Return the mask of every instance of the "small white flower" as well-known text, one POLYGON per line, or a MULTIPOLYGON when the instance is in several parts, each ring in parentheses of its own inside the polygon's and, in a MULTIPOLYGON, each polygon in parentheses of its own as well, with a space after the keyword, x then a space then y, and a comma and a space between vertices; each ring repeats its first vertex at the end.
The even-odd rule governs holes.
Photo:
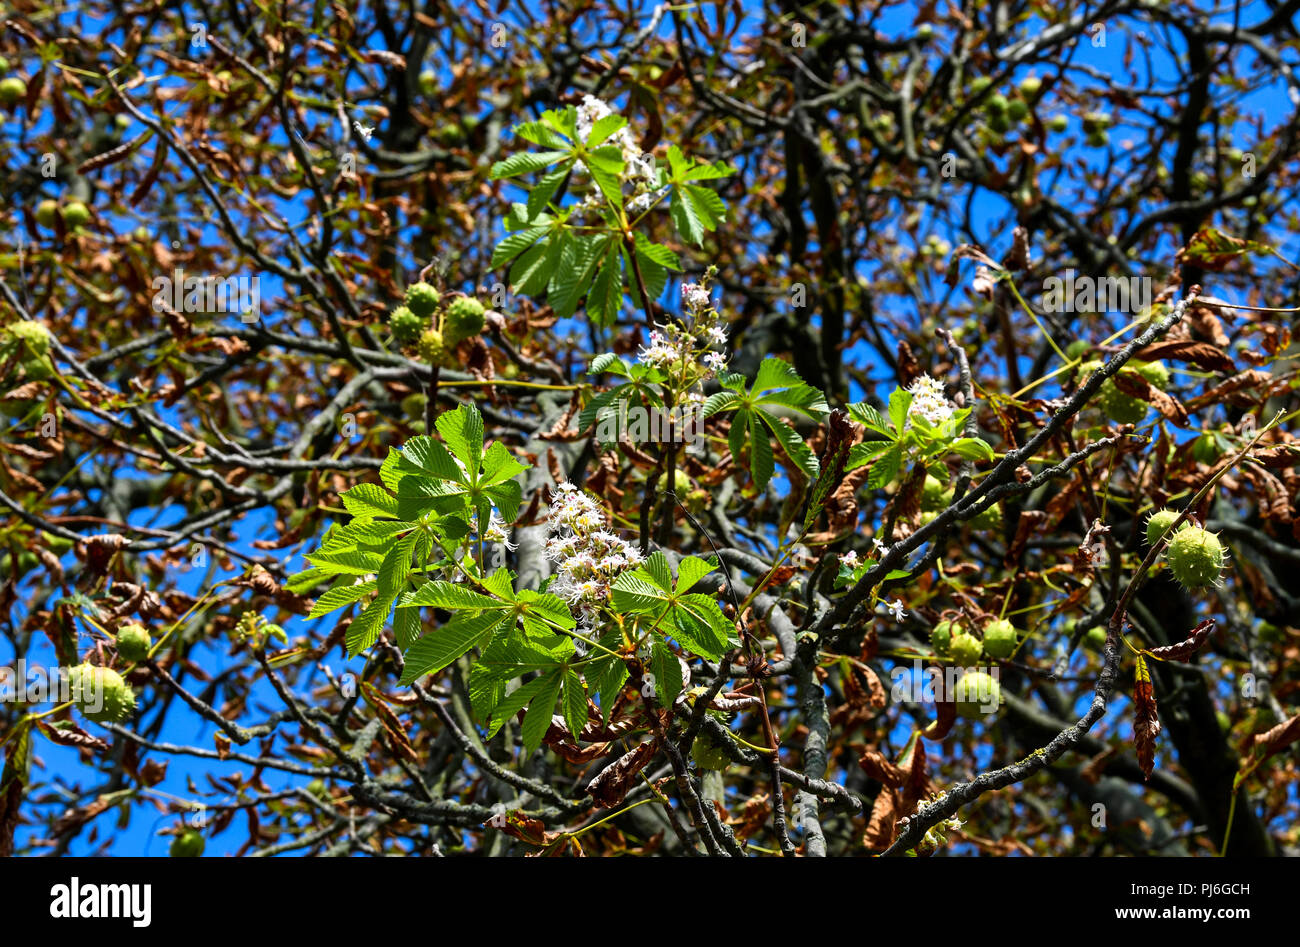
POLYGON ((888 545, 883 543, 878 537, 873 537, 872 541, 875 551, 882 557, 888 553, 889 547, 888 545))
POLYGON ((719 372, 726 367, 727 359, 723 353, 713 352, 706 352, 703 357, 703 361, 707 368, 715 372, 719 372))
POLYGON ((857 550, 852 550, 840 556, 840 560, 841 564, 851 569, 856 569, 860 565, 857 550))
POLYGON ((711 299, 708 291, 698 284, 690 283, 682 285, 681 292, 684 305, 689 309, 697 312, 709 308, 711 304, 711 299))
POLYGON ((897 598, 886 605, 892 613, 893 617, 896 622, 902 622, 907 614, 901 601, 897 598))
POLYGON ((922 375, 905 389, 914 396, 908 411, 909 420, 912 415, 919 415, 933 425, 937 425, 949 419, 953 415, 954 405, 945 397, 943 385, 940 381, 928 375, 922 375))
POLYGON ((709 327, 706 333, 706 338, 709 344, 721 347, 727 343, 727 329, 721 325, 714 325, 709 327))

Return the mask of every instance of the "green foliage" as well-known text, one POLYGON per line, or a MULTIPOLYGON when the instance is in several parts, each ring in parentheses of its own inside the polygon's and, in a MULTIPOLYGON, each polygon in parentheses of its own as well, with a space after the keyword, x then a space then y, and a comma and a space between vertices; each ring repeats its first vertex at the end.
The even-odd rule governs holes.
POLYGON ((787 409, 818 420, 829 412, 825 396, 815 388, 805 383, 790 364, 779 358, 765 358, 752 384, 747 386, 744 375, 729 373, 718 378, 724 390, 707 399, 703 411, 705 418, 727 411, 734 411, 729 436, 729 445, 734 459, 740 459, 747 441, 749 445, 749 468, 755 484, 760 490, 765 488, 774 471, 774 452, 769 439, 769 433, 777 439, 788 456, 808 478, 816 478, 820 471, 818 461, 800 435, 767 408, 787 409))
MULTIPOLYGON (((490 264, 495 268, 510 264, 509 277, 513 292, 528 295, 546 293, 547 301, 561 319, 573 315, 585 297, 588 317, 600 325, 614 325, 626 294, 644 309, 639 285, 652 300, 664 290, 668 273, 681 271, 679 257, 669 246, 653 242, 638 232, 626 239, 641 213, 624 204, 623 179, 627 169, 624 151, 608 140, 628 125, 622 116, 608 115, 593 124, 585 140, 580 140, 576 108, 546 111, 538 121, 516 125, 514 133, 541 150, 515 153, 493 165, 491 175, 497 181, 541 172, 524 202, 515 203, 504 221, 507 234, 494 249, 490 264), (594 203, 595 225, 583 218, 580 205, 558 201, 556 196, 571 184, 578 168, 592 180, 594 203)), ((651 192, 654 204, 669 196, 671 217, 682 239, 696 246, 725 218, 725 206, 716 192, 700 183, 734 173, 728 165, 695 162, 673 145, 668 152, 668 168, 654 167, 651 192)))
POLYGON ((995 458, 994 452, 982 438, 963 436, 965 422, 971 411, 970 407, 956 409, 942 422, 933 425, 922 414, 911 411, 913 394, 902 388, 896 388, 890 396, 887 417, 867 402, 848 406, 851 417, 878 437, 853 446, 845 471, 872 464, 867 483, 870 488, 882 488, 897 480, 906 458, 924 464, 932 476, 941 481, 950 479, 945 460, 950 454, 969 461, 989 461, 995 458))

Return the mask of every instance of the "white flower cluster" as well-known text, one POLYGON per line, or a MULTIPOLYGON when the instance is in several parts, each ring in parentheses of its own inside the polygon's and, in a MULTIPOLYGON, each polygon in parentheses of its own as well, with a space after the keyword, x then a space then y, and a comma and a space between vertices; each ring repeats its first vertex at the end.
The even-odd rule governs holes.
POLYGON ((548 591, 585 610, 605 600, 611 583, 622 572, 640 565, 644 560, 637 549, 607 529, 604 511, 593 498, 568 481, 559 483, 552 499, 545 554, 552 561, 559 564, 548 591))
POLYGON ((923 375, 906 388, 913 398, 908 411, 909 418, 914 415, 919 415, 932 425, 938 425, 952 417, 954 405, 945 397, 943 383, 929 375, 923 375))
POLYGON ((517 548, 517 544, 510 541, 507 525, 495 507, 491 511, 489 523, 482 534, 483 541, 502 544, 512 551, 517 548))
POLYGON ((667 371, 675 364, 692 361, 699 355, 706 376, 723 371, 727 367, 728 359, 725 352, 709 350, 724 348, 728 340, 727 326, 713 305, 707 286, 707 275, 705 282, 682 284, 681 293, 686 318, 685 323, 657 327, 651 331, 649 345, 640 347, 638 361, 667 371))
MULTIPOLYGON (((634 138, 629 125, 625 125, 602 142, 602 146, 613 145, 620 149, 623 160, 622 183, 630 195, 625 209, 634 217, 650 209, 662 190, 657 187, 658 173, 654 155, 642 151, 634 138)), ((576 132, 580 141, 586 143, 596 123, 615 112, 607 102, 587 94, 577 108, 576 132)), ((579 204, 577 209, 579 213, 592 213, 602 205, 604 199, 600 189, 593 187, 579 204)), ((575 171, 581 174, 588 171, 582 162, 576 162, 575 171)))

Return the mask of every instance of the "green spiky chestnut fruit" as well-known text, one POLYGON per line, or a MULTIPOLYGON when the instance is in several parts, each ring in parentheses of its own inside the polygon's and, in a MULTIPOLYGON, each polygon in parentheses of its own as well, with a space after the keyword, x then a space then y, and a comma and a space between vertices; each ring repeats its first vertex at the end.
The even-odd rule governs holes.
POLYGON ((122 676, 112 669, 84 663, 73 668, 69 673, 69 681, 73 698, 78 710, 88 719, 95 722, 119 722, 127 718, 135 707, 135 694, 122 676), (98 701, 99 709, 94 709, 98 701))
POLYGON ((1203 528, 1187 524, 1178 530, 1166 549, 1166 557, 1175 579, 1187 588, 1193 589, 1216 585, 1226 561, 1226 550, 1216 535, 1203 528))
POLYGON ((442 333, 435 329, 431 328, 426 330, 420 335, 417 348, 419 356, 432 365, 440 364, 446 353, 446 349, 442 333))
POLYGON ((65 226, 70 230, 74 231, 84 226, 90 221, 91 215, 89 210, 83 202, 74 200, 64 205, 61 212, 65 226))
POLYGON ((1181 515, 1179 511, 1168 509, 1162 509, 1152 514, 1148 519, 1146 529, 1146 538, 1149 545, 1155 545, 1181 515))
POLYGON ((485 307, 474 297, 459 297, 451 302, 446 309, 443 327, 448 336, 457 342, 479 334, 484 326, 485 307))
POLYGON ((403 305, 394 309, 390 315, 389 322, 390 330, 397 341, 403 344, 409 344, 420 338, 421 334, 428 325, 427 318, 422 318, 408 307, 403 305))
POLYGON ((23 79, 11 76, 0 81, 0 104, 11 106, 25 99, 27 94, 27 85, 23 79))
POLYGON ((436 288, 426 282, 421 281, 408 286, 405 295, 405 305, 418 316, 424 319, 430 318, 436 310, 440 300, 440 294, 436 288))
POLYGON ((931 645, 937 655, 946 655, 949 651, 954 631, 954 622, 947 620, 942 620, 932 627, 930 639, 931 645))
POLYGON ((984 630, 984 651, 990 656, 996 658, 1008 658, 1015 650, 1018 640, 1018 631, 1008 620, 1000 619, 990 623, 984 630))
POLYGON ((119 629, 116 638, 117 653, 124 659, 131 662, 139 662, 146 659, 153 642, 148 630, 143 625, 132 623, 123 626, 119 629))
POLYGON ((973 666, 978 662, 982 652, 982 642, 969 633, 962 632, 953 635, 950 640, 949 651, 951 657, 956 664, 963 667, 973 666))
POLYGON ((692 744, 691 751, 692 760, 702 769, 709 770, 723 770, 732 762, 730 758, 722 747, 701 731, 692 744))
POLYGON ((995 712, 1001 701, 1000 686, 992 676, 984 672, 975 671, 964 674, 956 683, 953 690, 953 697, 958 715, 968 719, 979 719, 995 712))

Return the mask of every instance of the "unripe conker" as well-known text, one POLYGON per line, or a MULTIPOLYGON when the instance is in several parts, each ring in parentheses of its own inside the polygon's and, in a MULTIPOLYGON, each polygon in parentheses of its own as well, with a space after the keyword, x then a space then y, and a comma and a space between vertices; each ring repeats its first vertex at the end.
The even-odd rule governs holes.
POLYGON ((418 316, 427 319, 433 315, 440 301, 440 295, 437 289, 426 282, 418 282, 408 286, 405 295, 405 305, 418 316))
POLYGON ((201 857, 205 849, 205 840, 202 834, 195 829, 187 827, 180 832, 173 840, 168 851, 171 857, 201 857))
POLYGON ((978 662, 982 652, 982 645, 979 639, 968 633, 962 632, 952 636, 950 641, 949 648, 950 655, 956 664, 963 667, 973 666, 978 662))
POLYGON ((133 623, 122 626, 118 631, 116 638, 116 647, 119 655, 127 661, 138 662, 145 660, 152 645, 152 640, 148 630, 139 624, 133 623))
POLYGON ((930 638, 931 646, 937 655, 948 654, 954 631, 954 622, 947 620, 939 621, 932 629, 930 638))
POLYGON ((1149 545, 1155 545, 1181 515, 1179 511, 1168 509, 1162 509, 1150 515, 1147 523, 1146 532, 1146 538, 1149 545))
POLYGON ((1007 658, 1013 653, 1018 642, 1018 631, 1008 620, 998 619, 984 628, 984 649, 987 654, 996 658, 1007 658))
POLYGON ((84 663, 69 671, 69 680, 73 699, 82 715, 95 722, 121 722, 135 709, 135 694, 122 676, 112 669, 84 663), (98 699, 99 709, 94 709, 98 699))
POLYGON ((1205 529, 1191 525, 1184 525, 1175 535, 1167 547, 1166 556, 1175 579, 1188 588, 1199 588, 1217 584, 1226 559, 1226 551, 1217 536, 1205 529))
POLYGON ((985 672, 973 671, 965 674, 957 681, 953 689, 953 697, 957 712, 961 716, 971 720, 995 712, 1000 703, 1000 686, 994 678, 985 672))

